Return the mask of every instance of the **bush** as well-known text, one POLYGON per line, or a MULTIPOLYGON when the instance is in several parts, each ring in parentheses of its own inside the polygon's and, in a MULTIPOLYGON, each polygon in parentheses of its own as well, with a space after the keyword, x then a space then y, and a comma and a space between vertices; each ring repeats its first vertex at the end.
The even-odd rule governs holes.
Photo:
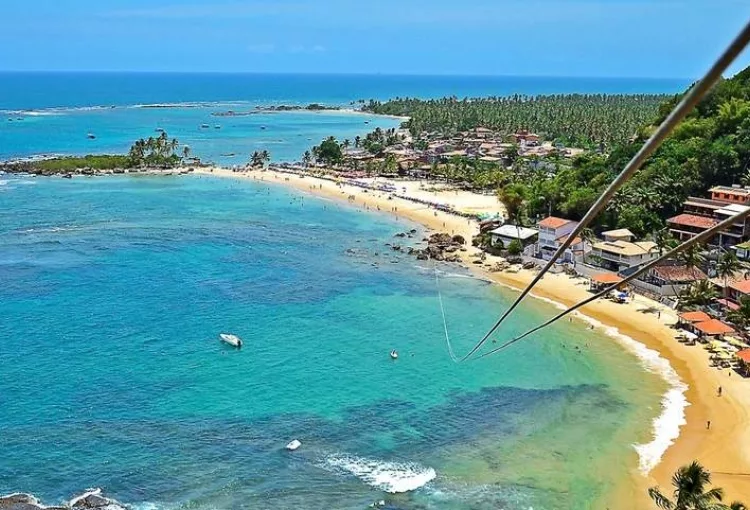
POLYGON ((512 256, 516 256, 520 255, 523 251, 523 247, 520 241, 516 239, 514 239, 508 246, 508 254, 512 256))

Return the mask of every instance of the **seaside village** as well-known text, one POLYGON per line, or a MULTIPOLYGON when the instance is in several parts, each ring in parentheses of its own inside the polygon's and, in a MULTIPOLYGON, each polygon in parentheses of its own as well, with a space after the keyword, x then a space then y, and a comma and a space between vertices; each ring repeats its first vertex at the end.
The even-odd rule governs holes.
MULTIPOLYGON (((468 203, 458 204, 444 192, 455 189, 473 195, 470 201, 498 202, 496 196, 483 195, 459 183, 448 184, 433 174, 437 163, 466 158, 507 166, 509 150, 516 150, 519 156, 543 165, 546 157, 552 154, 565 158, 573 158, 583 153, 584 149, 568 148, 541 141, 538 135, 524 131, 517 132, 510 138, 481 127, 446 138, 428 132, 419 138, 429 140, 417 149, 407 129, 393 130, 398 142, 388 146, 378 158, 362 148, 343 147, 344 162, 340 164, 283 164, 270 167, 276 171, 317 177, 419 203, 429 208, 479 221, 481 238, 487 240, 486 244, 478 243, 483 250, 472 263, 486 265, 492 271, 539 270, 570 235, 578 223, 568 218, 549 215, 537 219, 534 225, 518 226, 505 217, 502 210, 479 212, 468 203), (490 266, 485 259, 501 260, 490 266)), ((711 365, 719 369, 730 369, 744 377, 750 377, 750 218, 718 234, 689 259, 670 260, 611 292, 608 298, 617 303, 629 302, 638 293, 675 310, 680 315, 675 329, 675 341, 709 350, 711 365), (733 254, 732 263, 722 262, 722 255, 733 254)), ((619 283, 640 266, 653 260, 669 248, 652 238, 639 238, 626 228, 577 236, 555 265, 553 272, 563 272, 573 277, 585 279, 592 293, 619 283)), ((674 240, 685 241, 750 206, 750 187, 730 185, 712 187, 706 196, 688 198, 683 205, 683 212, 667 220, 668 230, 674 240)), ((452 253, 456 247, 452 246, 449 254, 421 251, 422 258, 454 261, 461 260, 452 253)))

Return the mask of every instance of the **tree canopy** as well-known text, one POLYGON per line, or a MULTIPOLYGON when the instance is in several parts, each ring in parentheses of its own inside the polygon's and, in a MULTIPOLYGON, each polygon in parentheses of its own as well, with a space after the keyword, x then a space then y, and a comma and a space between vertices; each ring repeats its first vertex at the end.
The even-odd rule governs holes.
POLYGON ((560 94, 534 96, 516 95, 505 97, 473 98, 458 99, 454 97, 428 100, 398 98, 382 103, 373 100, 364 108, 373 113, 411 117, 407 125, 414 135, 427 131, 451 133, 481 126, 508 134, 524 129, 538 133, 544 138, 578 146, 589 146, 622 143, 633 137, 644 123, 652 121, 659 111, 659 106, 670 96, 645 94, 623 95, 589 94, 560 94))

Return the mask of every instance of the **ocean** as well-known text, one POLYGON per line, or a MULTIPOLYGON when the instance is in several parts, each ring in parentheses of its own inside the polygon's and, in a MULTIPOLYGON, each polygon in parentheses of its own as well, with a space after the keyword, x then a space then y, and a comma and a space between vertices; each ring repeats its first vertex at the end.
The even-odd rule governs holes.
POLYGON ((273 161, 299 161, 306 150, 330 135, 351 141, 379 127, 386 129, 399 126, 400 120, 342 112, 270 112, 247 116, 221 117, 215 115, 229 111, 248 112, 259 106, 288 105, 302 106, 315 102, 349 109, 361 100, 411 96, 427 98, 455 95, 459 97, 519 94, 588 93, 677 93, 689 84, 684 80, 503 77, 464 77, 329 75, 113 74, 88 74, 0 73, 0 160, 61 155, 126 153, 135 139, 159 135, 160 128, 192 149, 192 154, 206 161, 228 166, 245 164, 255 150, 269 150, 273 161))
MULTIPOLYGON (((386 246, 397 232, 416 228, 415 244, 421 240, 421 228, 403 220, 263 183, 196 175, 58 179, 4 175, 0 185, 0 492, 28 491, 53 504, 93 486, 136 508, 167 509, 290 508, 362 509, 383 499, 388 509, 593 509, 632 469, 648 470, 663 452, 681 418, 680 395, 668 366, 653 352, 580 321, 562 322, 496 357, 455 365, 447 352, 435 275, 443 298, 451 340, 464 353, 512 300, 513 292, 481 281, 457 266, 419 262, 386 246), (232 332, 245 339, 240 352, 219 343, 220 332, 232 332), (283 449, 294 438, 303 443, 295 453, 283 449), (399 349, 399 360, 390 360, 390 349, 399 349)), ((200 98, 183 96, 127 98, 112 110, 84 110, 85 99, 63 101, 63 94, 39 103, 31 86, 25 103, 18 98, 9 109, 55 114, 28 116, 44 119, 68 115, 148 115, 153 109, 132 107, 138 102, 237 101, 213 91, 200 98)), ((521 331, 556 312, 552 304, 530 299, 500 333, 501 338, 521 331)), ((42 121, 34 131, 41 142, 54 134, 42 121)), ((247 101, 251 104, 290 100, 276 94, 247 101)), ((314 128, 323 115, 299 113, 314 128)), ((331 101, 312 92, 298 102, 331 101)), ((36 148, 13 146, 13 153, 35 152, 36 148)), ((87 103, 95 107, 107 89, 87 103)), ((350 134, 365 134, 358 123, 350 134)), ((172 116, 188 108, 174 106, 172 116)))

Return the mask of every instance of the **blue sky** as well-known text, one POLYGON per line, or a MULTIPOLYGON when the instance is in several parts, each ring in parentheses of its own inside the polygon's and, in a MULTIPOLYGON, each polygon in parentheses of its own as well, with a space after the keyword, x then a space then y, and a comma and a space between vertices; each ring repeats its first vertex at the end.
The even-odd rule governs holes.
MULTIPOLYGON (((750 17, 750 0, 406 0, 280 0, 270 1, 246 0, 0 0, 0 70, 59 70, 350 73, 416 74, 466 74, 693 78, 698 77, 750 17)), ((733 72, 750 64, 750 52, 746 52, 732 68, 733 72)))

